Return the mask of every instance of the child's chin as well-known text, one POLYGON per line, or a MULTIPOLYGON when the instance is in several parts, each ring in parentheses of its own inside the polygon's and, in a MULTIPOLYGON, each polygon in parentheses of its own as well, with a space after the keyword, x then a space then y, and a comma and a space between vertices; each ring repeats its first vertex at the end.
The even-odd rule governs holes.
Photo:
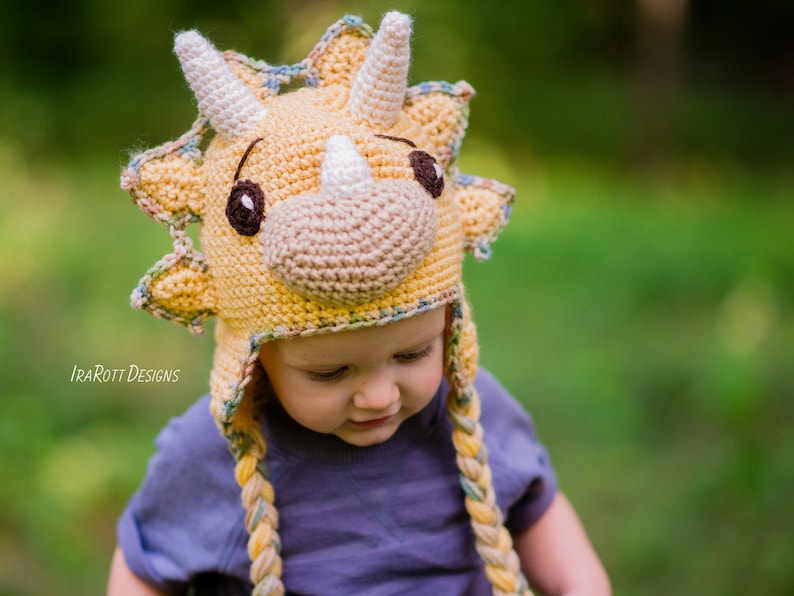
POLYGON ((338 433, 337 436, 347 443, 354 446, 361 447, 366 447, 376 445, 384 442, 390 439, 396 432, 399 427, 398 423, 390 423, 376 428, 363 430, 359 429, 338 433))

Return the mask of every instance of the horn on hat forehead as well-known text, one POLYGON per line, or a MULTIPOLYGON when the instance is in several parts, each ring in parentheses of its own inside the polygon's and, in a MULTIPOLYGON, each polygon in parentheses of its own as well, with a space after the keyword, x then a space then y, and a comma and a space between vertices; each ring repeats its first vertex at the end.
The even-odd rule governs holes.
POLYGON ((342 198, 362 195, 372 188, 374 184, 369 166, 365 158, 361 156, 352 140, 346 136, 337 134, 331 136, 326 143, 326 151, 321 168, 321 177, 322 189, 329 197, 342 198))
POLYGON ((403 105, 407 86, 407 79, 410 57, 411 17, 397 12, 389 12, 382 19, 380 28, 369 46, 365 60, 355 78, 347 105, 352 115, 359 120, 387 129, 391 127, 403 105))
POLYGON ((266 110, 244 83, 234 74, 222 56, 208 40, 195 31, 186 31, 175 36, 174 51, 179 60, 186 79, 194 93, 198 102, 199 111, 208 118, 214 129, 229 140, 241 137, 266 116, 266 110))

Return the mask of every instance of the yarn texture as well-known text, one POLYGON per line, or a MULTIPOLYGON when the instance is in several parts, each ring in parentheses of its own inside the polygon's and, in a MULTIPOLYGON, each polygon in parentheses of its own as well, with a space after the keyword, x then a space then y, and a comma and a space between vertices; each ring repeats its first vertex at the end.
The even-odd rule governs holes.
POLYGON ((252 382, 261 345, 279 339, 382 325, 438 308, 448 309, 444 371, 450 386, 447 403, 466 506, 487 576, 497 594, 529 594, 495 498, 479 419, 479 398, 473 384, 477 369, 477 340, 461 278, 465 251, 482 261, 509 218, 514 190, 499 182, 459 173, 455 163, 468 121, 468 104, 474 92, 467 83, 428 82, 407 86, 412 23, 409 16, 392 11, 384 16, 377 34, 357 17, 346 16, 332 25, 305 59, 294 65, 272 65, 233 51, 220 52, 197 31, 180 32, 175 38, 175 52, 198 103, 199 115, 193 127, 178 139, 134 156, 122 173, 121 185, 145 213, 168 229, 174 248, 148 271, 132 293, 131 305, 202 335, 206 319, 216 317, 216 348, 210 380, 212 414, 237 461, 234 475, 241 489, 255 595, 283 594, 276 499, 264 462, 267 450, 252 382), (195 248, 185 229, 197 223, 201 250, 195 248), (303 86, 280 94, 283 85, 303 81, 303 86))

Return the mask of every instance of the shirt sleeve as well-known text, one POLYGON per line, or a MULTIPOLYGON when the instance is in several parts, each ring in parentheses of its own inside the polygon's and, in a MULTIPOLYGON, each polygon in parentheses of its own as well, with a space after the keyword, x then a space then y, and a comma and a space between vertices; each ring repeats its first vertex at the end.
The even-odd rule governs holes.
POLYGON ((539 440, 531 416, 501 384, 486 370, 481 369, 475 381, 482 404, 481 422, 484 429, 484 441, 488 448, 489 460, 492 470, 497 500, 505 515, 505 526, 513 533, 519 533, 534 524, 545 512, 551 503, 557 491, 557 479, 546 448, 539 440))
POLYGON ((143 483, 132 497, 117 524, 118 541, 127 563, 133 573, 148 583, 169 591, 178 591, 195 578, 208 573, 223 573, 246 578, 249 564, 247 560, 235 560, 235 553, 245 554, 245 542, 244 511, 240 504, 239 490, 233 476, 234 460, 209 413, 209 396, 197 402, 181 416, 170 421, 155 440, 157 452, 150 460, 143 483))

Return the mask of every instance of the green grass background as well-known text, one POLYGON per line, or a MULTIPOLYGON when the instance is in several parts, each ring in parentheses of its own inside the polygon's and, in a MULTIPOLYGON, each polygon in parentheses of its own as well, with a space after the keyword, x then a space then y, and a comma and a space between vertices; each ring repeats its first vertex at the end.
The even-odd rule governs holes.
MULTIPOLYGON (((492 147, 474 146, 462 168, 515 182, 519 198, 512 220, 486 263, 466 262, 466 277, 481 340, 481 358, 527 406, 551 452, 562 486, 579 510, 620 594, 787 594, 794 586, 791 545, 794 436, 791 432, 794 390, 792 207, 789 179, 698 165, 660 181, 583 162, 512 163, 492 147)), ((8 142, 0 147, 0 176, 8 182, 0 192, 0 275, 4 281, 0 295, 3 412, 0 423, 2 489, 0 493, 0 594, 99 593, 114 543, 114 520, 142 476, 156 430, 205 391, 212 350, 212 336, 196 339, 182 329, 128 308, 128 293, 146 268, 170 248, 167 233, 137 210, 117 186, 118 164, 108 158, 73 164, 27 164, 8 142), (70 383, 72 368, 95 365, 181 369, 178 384, 70 383)))

